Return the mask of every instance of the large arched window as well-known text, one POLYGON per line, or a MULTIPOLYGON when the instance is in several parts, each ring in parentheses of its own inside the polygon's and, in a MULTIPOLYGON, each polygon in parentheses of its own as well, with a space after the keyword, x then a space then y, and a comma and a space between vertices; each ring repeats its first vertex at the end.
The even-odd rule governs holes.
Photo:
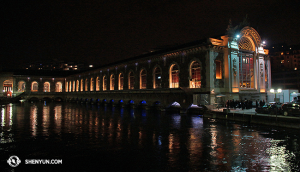
POLYGON ((154 69, 154 73, 153 78, 154 76, 153 80, 154 82, 153 83, 153 87, 154 89, 159 88, 161 88, 161 71, 159 67, 157 67, 154 69))
POLYGON ((72 91, 75 92, 75 81, 73 81, 72 91))
POLYGON ((85 79, 85 91, 88 91, 88 79, 85 79))
POLYGON ((23 81, 19 81, 18 86, 18 92, 24 92, 25 90, 25 82, 23 81))
POLYGON ((201 72, 200 63, 196 61, 195 61, 191 63, 190 70, 190 88, 201 88, 201 72))
POLYGON ((80 84, 80 91, 83 91, 83 85, 84 87, 83 81, 84 83, 83 79, 81 79, 80 84))
POLYGON ((79 80, 76 80, 76 92, 80 91, 79 90, 79 80))
POLYGON ((72 83, 73 82, 69 81, 69 89, 68 89, 70 93, 72 90, 72 83))
POLYGON ((56 82, 55 88, 55 92, 62 92, 62 83, 60 82, 56 82))
POLYGON ((90 91, 94 91, 94 81, 92 77, 91 76, 90 83, 90 91))
POLYGON ((175 64, 173 64, 172 66, 171 64, 170 70, 169 74, 170 73, 169 77, 170 83, 170 88, 179 88, 179 69, 177 65, 175 64))
POLYGON ((114 74, 111 74, 110 79, 110 90, 114 90, 115 80, 114 74))
POLYGON ((107 81, 106 76, 103 76, 103 91, 107 90, 107 81))
POLYGON ((50 83, 48 82, 44 82, 44 85, 43 92, 50 92, 50 83))
POLYGON ((31 85, 31 91, 33 92, 37 92, 38 90, 38 83, 35 81, 33 81, 31 85))
POLYGON ((146 89, 146 81, 147 75, 146 74, 146 70, 142 69, 140 72, 140 89, 146 89))
POLYGON ((129 72, 128 77, 128 89, 134 89, 134 76, 133 72, 129 72))
POLYGON ((100 80, 98 76, 96 79, 96 91, 100 91, 100 80))
POLYGON ((120 73, 119 76, 118 89, 119 90, 123 90, 124 78, 122 73, 120 73))

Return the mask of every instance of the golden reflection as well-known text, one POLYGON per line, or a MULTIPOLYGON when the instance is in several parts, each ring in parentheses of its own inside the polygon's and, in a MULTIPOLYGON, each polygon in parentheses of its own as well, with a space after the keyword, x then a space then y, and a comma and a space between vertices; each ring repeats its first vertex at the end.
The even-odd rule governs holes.
POLYGON ((2 108, 1 111, 1 127, 4 127, 5 125, 5 108, 2 108))
POLYGON ((37 111, 38 109, 36 105, 32 105, 30 108, 30 115, 31 113, 30 117, 30 121, 32 130, 32 135, 35 136, 36 136, 37 132, 37 111))
POLYGON ((44 134, 46 134, 49 128, 49 123, 50 113, 49 106, 43 106, 43 126, 42 124, 44 134))
POLYGON ((58 132, 60 132, 61 125, 62 119, 62 106, 60 105, 56 105, 54 108, 54 113, 55 123, 57 131, 58 132))

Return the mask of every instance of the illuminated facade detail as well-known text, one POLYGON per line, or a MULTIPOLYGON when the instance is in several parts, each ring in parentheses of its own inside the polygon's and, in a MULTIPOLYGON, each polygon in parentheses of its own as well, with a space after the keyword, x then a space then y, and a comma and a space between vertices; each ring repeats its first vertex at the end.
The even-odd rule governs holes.
POLYGON ((100 91, 100 80, 98 76, 96 79, 96 91, 100 91))
POLYGON ((85 83, 84 87, 85 89, 83 90, 88 91, 88 79, 85 79, 85 83))
MULTIPOLYGON (((69 91, 68 88, 68 82, 65 82, 65 91, 68 92, 69 91)), ((31 87, 32 89, 32 86, 31 87)))
POLYGON ((134 75, 132 71, 130 71, 128 75, 128 89, 134 89, 134 75))
POLYGON ((50 83, 48 82, 44 82, 44 85, 43 92, 50 92, 50 83))
POLYGON ((24 92, 25 90, 25 85, 26 87, 25 81, 19 81, 18 86, 18 91, 20 92, 24 92))
POLYGON ((62 92, 62 83, 60 82, 56 82, 55 87, 55 92, 62 92))
POLYGON ((140 72, 140 89, 146 89, 146 76, 147 78, 146 73, 145 69, 142 69, 140 72))
POLYGON ((119 76, 118 89, 119 90, 123 90, 124 80, 124 78, 123 73, 120 73, 119 76))
POLYGON ((72 80, 71 82, 70 80, 69 85, 68 91, 71 92, 72 90, 72 80))
POLYGON ((78 92, 80 87, 79 86, 79 80, 76 80, 76 92, 78 92))
POLYGON ((107 81, 106 76, 103 76, 103 91, 107 90, 107 81))
POLYGON ((170 74, 169 78, 170 84, 170 88, 178 88, 179 86, 179 69, 177 65, 176 64, 172 64, 170 68, 169 74, 170 74))
POLYGON ((38 83, 35 81, 33 81, 31 85, 31 92, 37 92, 38 90, 38 83))
POLYGON ((222 64, 220 60, 216 60, 215 62, 216 66, 216 79, 222 79, 222 64))
POLYGON ((94 91, 94 81, 92 77, 91 76, 90 83, 90 91, 94 91))
POLYGON ((75 92, 75 87, 76 89, 75 85, 76 87, 76 81, 73 81, 72 90, 72 92, 75 92))
POLYGON ((161 77, 162 73, 161 75, 161 69, 158 67, 157 66, 154 70, 154 73, 153 78, 154 76, 153 80, 154 82, 153 83, 153 87, 154 89, 161 88, 161 77))
POLYGON ((201 70, 200 63, 195 61, 191 63, 190 70, 190 88, 201 88, 201 70))
POLYGON ((114 90, 115 82, 115 78, 114 74, 111 74, 110 79, 110 90, 114 90))
POLYGON ((239 66, 240 72, 239 70, 240 77, 239 75, 240 83, 240 87, 243 88, 254 88, 254 63, 253 56, 248 56, 244 54, 242 54, 239 61, 239 66))

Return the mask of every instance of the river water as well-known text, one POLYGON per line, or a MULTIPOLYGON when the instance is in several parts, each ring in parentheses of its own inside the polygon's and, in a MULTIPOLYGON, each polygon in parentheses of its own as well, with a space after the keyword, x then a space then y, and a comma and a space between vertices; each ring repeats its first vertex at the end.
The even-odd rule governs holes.
POLYGON ((259 171, 297 171, 300 167, 300 140, 299 130, 256 125, 204 118, 198 115, 172 114, 167 114, 151 111, 111 107, 101 107, 92 105, 65 103, 24 103, 18 104, 1 105, 0 121, 0 171, 136 171, 259 171), (15 167, 10 166, 6 161, 13 155, 18 157, 22 163, 15 167), (38 164, 32 162, 35 161, 55 160, 56 164, 38 164))

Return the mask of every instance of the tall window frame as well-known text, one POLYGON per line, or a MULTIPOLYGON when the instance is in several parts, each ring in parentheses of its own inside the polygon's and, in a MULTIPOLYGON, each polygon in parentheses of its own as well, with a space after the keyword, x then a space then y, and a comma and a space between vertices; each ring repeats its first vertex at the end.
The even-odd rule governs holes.
POLYGON ((134 74, 131 70, 128 75, 128 89, 134 89, 134 82, 135 84, 134 78, 134 74))
POLYGON ((240 57, 239 64, 239 72, 240 88, 245 89, 253 89, 255 88, 255 84, 254 67, 254 59, 252 54, 250 54, 242 53, 240 57))
POLYGON ((107 89, 107 82, 106 75, 104 75, 103 78, 103 91, 106 91, 107 89))
POLYGON ((190 66, 190 88, 201 88, 201 64, 197 61, 193 61, 190 66))
POLYGON ((145 69, 142 69, 140 72, 140 89, 146 89, 147 87, 146 88, 147 82, 147 74, 145 69))
POLYGON ((114 90, 115 82, 115 78, 114 74, 111 74, 110 79, 110 90, 114 90))
POLYGON ((118 79, 119 80, 118 85, 118 90, 123 90, 124 81, 124 77, 123 73, 120 73, 118 79))
POLYGON ((156 67, 154 70, 153 79, 153 87, 154 89, 161 88, 162 88, 161 85, 162 81, 161 80, 162 75, 160 67, 156 67))
POLYGON ((179 88, 179 69, 178 65, 174 64, 172 64, 169 70, 169 87, 172 88, 179 88))

